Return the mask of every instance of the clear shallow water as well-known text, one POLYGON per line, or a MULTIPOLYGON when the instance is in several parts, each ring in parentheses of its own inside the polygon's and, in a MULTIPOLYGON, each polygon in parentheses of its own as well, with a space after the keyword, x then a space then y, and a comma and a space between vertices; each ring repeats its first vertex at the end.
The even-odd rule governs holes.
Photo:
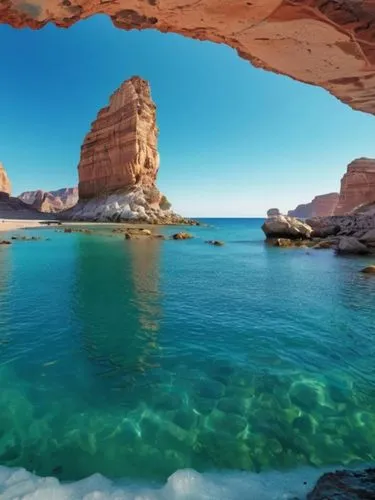
MULTIPOLYGON (((20 242, 0 249, 0 466, 23 467, 41 476, 52 475, 62 480, 77 480, 98 472, 112 478, 163 481, 177 469, 193 468, 201 472, 214 470, 285 471, 303 466, 357 465, 375 460, 375 368, 374 361, 375 311, 375 280, 357 271, 371 261, 367 258, 342 259, 327 251, 277 249, 264 246, 260 220, 210 220, 214 227, 190 229, 197 239, 186 241, 125 242, 121 237, 106 235, 64 234, 45 229, 29 232, 50 237, 52 241, 20 242), (225 239, 226 246, 218 248, 203 244, 204 239, 225 239)), ((176 232, 174 227, 162 231, 176 232)))

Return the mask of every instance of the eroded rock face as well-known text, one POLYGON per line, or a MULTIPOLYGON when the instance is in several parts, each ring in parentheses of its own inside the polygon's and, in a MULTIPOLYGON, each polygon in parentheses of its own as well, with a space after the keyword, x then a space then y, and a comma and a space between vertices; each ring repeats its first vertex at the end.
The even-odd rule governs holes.
POLYGON ((57 213, 75 206, 78 201, 78 190, 77 186, 72 188, 63 188, 58 190, 47 192, 41 190, 24 192, 20 194, 18 198, 30 205, 35 209, 47 213, 57 213))
POLYGON ((339 197, 339 193, 329 193, 327 194, 315 196, 311 203, 298 205, 295 210, 288 211, 288 215, 293 217, 304 218, 323 216, 329 216, 333 215, 337 205, 339 197))
POLYGON ((354 108, 371 113, 375 113, 375 49, 374 45, 375 29, 374 19, 375 5, 373 0, 346 1, 328 0, 234 0, 230 2, 219 0, 203 0, 191 3, 174 0, 112 0, 75 3, 71 1, 49 0, 35 0, 31 3, 12 0, 3 0, 0 9, 0 21, 16 27, 42 28, 49 21, 61 27, 68 27, 78 21, 99 13, 105 13, 110 16, 115 26, 125 30, 153 28, 163 32, 172 32, 193 38, 227 44, 237 50, 239 55, 259 67, 290 76, 301 81, 321 86, 354 108))
POLYGON ((149 83, 139 77, 132 77, 121 85, 112 95, 108 106, 99 111, 97 116, 83 142, 78 170, 79 176, 79 202, 71 209, 62 213, 59 217, 67 220, 96 221, 138 221, 169 224, 190 222, 172 212, 170 203, 165 196, 161 194, 156 185, 156 179, 159 167, 159 156, 157 148, 158 129, 156 122, 156 107, 151 98, 149 83))
POLYGON ((262 229, 268 239, 278 238, 287 239, 306 239, 310 238, 312 232, 312 228, 307 224, 303 222, 296 218, 285 216, 279 215, 267 219, 262 226, 262 229))
POLYGON ((341 187, 339 200, 335 211, 335 215, 344 215, 356 210, 361 206, 375 202, 375 159, 363 158, 355 160, 348 165, 347 170, 341 181, 341 187))
POLYGON ((88 199, 112 193, 117 190, 127 189, 136 185, 151 186, 155 184, 156 177, 159 166, 159 157, 157 149, 157 143, 158 129, 156 123, 156 108, 151 98, 150 89, 148 82, 138 77, 133 77, 122 84, 110 97, 109 105, 100 110, 97 116, 84 140, 81 150, 81 156, 78 168, 79 176, 79 199, 88 199))
POLYGON ((4 198, 8 198, 10 196, 11 192, 11 184, 8 177, 4 167, 2 163, 0 161, 0 197, 4 198))

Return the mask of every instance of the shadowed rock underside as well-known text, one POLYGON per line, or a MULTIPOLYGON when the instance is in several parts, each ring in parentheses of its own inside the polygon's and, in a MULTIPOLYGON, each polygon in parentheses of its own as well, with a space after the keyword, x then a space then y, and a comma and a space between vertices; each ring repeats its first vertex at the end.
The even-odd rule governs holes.
POLYGON ((15 27, 27 27, 38 29, 51 22, 61 27, 68 27, 78 21, 99 13, 109 15, 116 27, 127 30, 152 28, 164 32, 173 32, 192 38, 226 44, 236 49, 240 56, 250 61, 256 66, 279 73, 288 75, 298 80, 323 87, 353 108, 375 114, 375 0, 234 0, 230 2, 219 0, 201 0, 190 2, 183 0, 35 0, 28 1, 0 0, 0 21, 15 27))

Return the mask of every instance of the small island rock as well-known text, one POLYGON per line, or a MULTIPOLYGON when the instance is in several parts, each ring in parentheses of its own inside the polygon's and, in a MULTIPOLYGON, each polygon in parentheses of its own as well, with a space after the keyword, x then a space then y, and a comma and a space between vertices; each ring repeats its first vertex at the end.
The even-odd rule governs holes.
POLYGON ((309 225, 293 217, 279 215, 267 219, 262 226, 262 229, 265 234, 267 238, 276 238, 299 239, 309 239, 313 230, 309 225))
POLYGON ((184 240, 193 238, 193 237, 190 233, 184 232, 180 232, 172 235, 172 238, 175 240, 184 240))

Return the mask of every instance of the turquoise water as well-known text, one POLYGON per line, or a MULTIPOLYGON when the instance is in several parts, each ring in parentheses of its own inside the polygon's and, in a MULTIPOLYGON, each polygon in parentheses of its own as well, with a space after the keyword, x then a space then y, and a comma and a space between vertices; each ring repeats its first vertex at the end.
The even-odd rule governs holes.
MULTIPOLYGON (((29 230, 28 234, 49 237, 50 241, 16 242, 10 247, 0 247, 0 466, 23 467, 39 475, 53 475, 63 480, 76 480, 97 472, 112 478, 130 478, 163 481, 176 470, 188 467, 201 472, 214 470, 283 471, 303 466, 357 465, 375 460, 375 279, 357 272, 372 260, 368 258, 338 258, 330 251, 268 248, 264 245, 260 219, 208 220, 212 226, 189 229, 197 238, 187 241, 128 241, 100 227, 96 235, 58 233, 51 229, 29 230), (224 248, 203 244, 206 239, 224 239, 224 248)), ((177 228, 164 228, 164 234, 175 232, 177 228)))

